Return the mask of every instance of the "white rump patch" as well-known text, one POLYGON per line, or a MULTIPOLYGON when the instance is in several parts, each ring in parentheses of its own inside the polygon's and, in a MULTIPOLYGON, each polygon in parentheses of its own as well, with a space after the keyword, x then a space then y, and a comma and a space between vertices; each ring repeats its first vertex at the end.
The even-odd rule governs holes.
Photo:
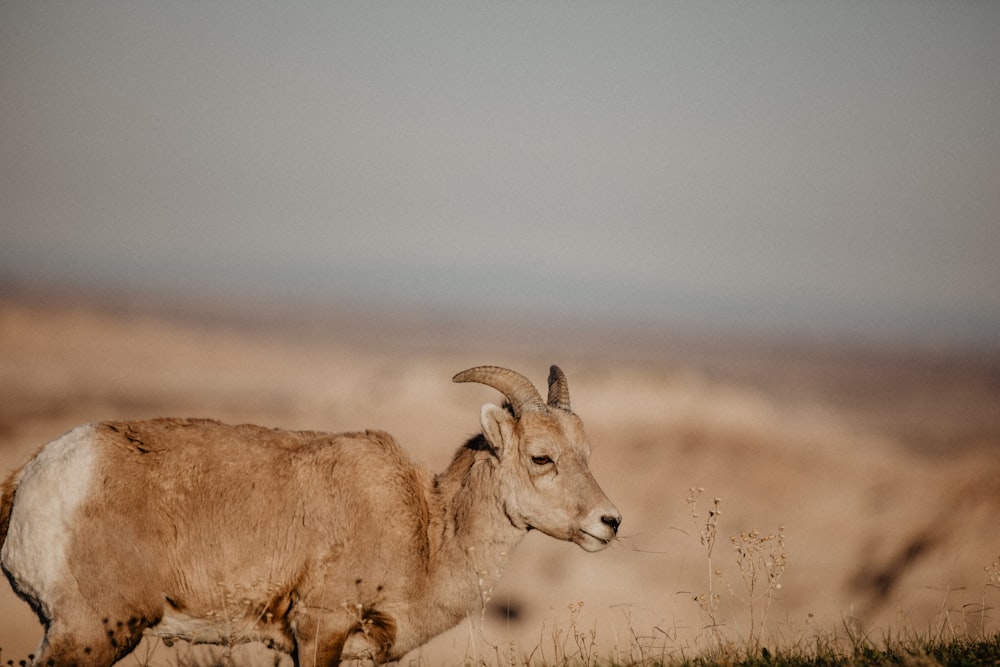
POLYGON ((22 591, 38 601, 46 617, 51 619, 51 607, 55 593, 67 572, 66 564, 68 543, 74 532, 75 514, 89 493, 96 457, 92 425, 83 425, 50 442, 25 467, 19 476, 8 534, 0 555, 0 561, 22 591))

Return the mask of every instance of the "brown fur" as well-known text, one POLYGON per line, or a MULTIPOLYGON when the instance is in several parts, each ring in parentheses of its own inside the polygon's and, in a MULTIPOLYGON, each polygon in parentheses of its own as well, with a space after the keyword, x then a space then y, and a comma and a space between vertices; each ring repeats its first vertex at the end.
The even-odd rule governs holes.
POLYGON ((17 483, 17 476, 20 471, 18 470, 11 473, 5 480, 0 488, 0 546, 4 543, 8 531, 14 500, 14 495, 17 483))
MULTIPOLYGON (((76 511, 59 598, 41 601, 22 593, 48 626, 41 664, 109 665, 132 650, 146 628, 193 641, 261 640, 292 654, 297 664, 337 664, 343 654, 365 655, 379 662, 396 659, 457 622, 481 600, 482 572, 497 577, 503 560, 532 526, 590 549, 602 547, 592 532, 614 537, 606 523, 618 515, 592 479, 585 463, 589 450, 578 417, 562 409, 527 413, 516 419, 511 413, 489 405, 483 411, 484 434, 459 449, 447 470, 436 478, 413 464, 391 436, 379 431, 334 434, 291 431, 197 419, 159 419, 141 422, 105 422, 95 425, 83 446, 92 447, 96 461, 87 496, 76 511), (230 637, 200 636, 192 619, 223 619, 230 630, 230 637), (559 461, 559 474, 529 463, 540 448, 559 461)), ((6 531, 16 501, 14 476, 4 483, 0 528, 6 531)))

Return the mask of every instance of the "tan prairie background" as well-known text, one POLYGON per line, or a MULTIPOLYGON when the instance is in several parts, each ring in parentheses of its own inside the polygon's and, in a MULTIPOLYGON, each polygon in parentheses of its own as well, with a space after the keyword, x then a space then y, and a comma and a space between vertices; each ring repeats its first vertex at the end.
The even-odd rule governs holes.
MULTIPOLYGON (((575 651, 574 629, 602 655, 636 646, 655 655, 707 644, 709 618, 693 596, 717 593, 720 631, 736 640, 749 634, 750 602, 728 537, 746 531, 783 535, 787 565, 766 615, 767 641, 791 644, 851 623, 879 635, 890 630, 997 627, 998 590, 986 587, 988 568, 1000 555, 1000 360, 930 350, 659 336, 647 333, 560 331, 558 325, 465 325, 429 318, 404 321, 341 313, 295 319, 279 309, 250 317, 211 317, 212 308, 161 315, 148 308, 21 296, 0 298, 0 472, 22 464, 39 446, 83 421, 196 415, 297 429, 348 430, 372 427, 391 431, 419 462, 441 471, 460 442, 476 430, 479 405, 499 398, 491 389, 451 383, 454 372, 483 363, 509 366, 543 384, 549 363, 559 363, 568 374, 575 408, 586 423, 593 446, 592 471, 625 516, 619 541, 598 555, 531 533, 511 559, 483 621, 475 617, 410 656, 430 664, 453 664, 510 650, 553 660, 559 645, 575 651), (717 541, 710 564, 699 538, 713 498, 720 498, 717 541), (704 489, 691 513, 690 488, 704 489)), ((33 615, 4 582, 0 587, 0 660, 21 659, 36 648, 42 631, 33 615)), ((177 663, 170 650, 155 645, 137 652, 143 658, 177 663)), ((764 599, 756 599, 755 622, 760 623, 764 599)))

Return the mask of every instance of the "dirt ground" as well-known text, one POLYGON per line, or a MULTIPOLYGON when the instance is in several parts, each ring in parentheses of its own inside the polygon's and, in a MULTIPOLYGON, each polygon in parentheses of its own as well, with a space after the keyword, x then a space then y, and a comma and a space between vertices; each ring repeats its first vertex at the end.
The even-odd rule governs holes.
MULTIPOLYGON (((487 387, 452 384, 453 373, 484 362, 515 368, 542 385, 550 363, 559 363, 569 377, 575 409, 584 420, 593 445, 592 470, 625 518, 618 542, 598 555, 531 533, 511 559, 487 613, 442 635, 411 656, 433 665, 510 651, 553 659, 561 651, 669 652, 710 642, 713 616, 719 632, 738 640, 763 629, 767 641, 793 643, 848 624, 879 634, 894 628, 996 628, 1000 591, 986 585, 1000 550, 1000 361, 991 356, 814 341, 768 341, 636 332, 563 330, 558 323, 532 327, 519 322, 469 323, 443 316, 391 317, 351 312, 298 315, 268 306, 176 307, 19 294, 0 298, 0 472, 8 473, 46 442, 81 422, 166 416, 199 416, 299 429, 339 431, 370 427, 388 430, 431 470, 443 470, 457 445, 476 430, 479 406, 499 397, 487 387), (764 572, 749 590, 731 537, 754 530, 764 572), (711 560, 700 538, 715 497, 719 508, 711 560)), ((28 607, 0 583, 0 661, 23 658, 37 646, 42 630, 28 607)))

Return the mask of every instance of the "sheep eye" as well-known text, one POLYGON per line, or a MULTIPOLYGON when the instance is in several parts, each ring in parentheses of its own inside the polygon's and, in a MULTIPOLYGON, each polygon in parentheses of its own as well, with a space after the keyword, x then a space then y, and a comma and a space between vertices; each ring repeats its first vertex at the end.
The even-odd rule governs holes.
POLYGON ((531 459, 532 463, 539 466, 544 466, 553 463, 552 459, 546 455, 541 455, 539 456, 532 456, 531 459))

